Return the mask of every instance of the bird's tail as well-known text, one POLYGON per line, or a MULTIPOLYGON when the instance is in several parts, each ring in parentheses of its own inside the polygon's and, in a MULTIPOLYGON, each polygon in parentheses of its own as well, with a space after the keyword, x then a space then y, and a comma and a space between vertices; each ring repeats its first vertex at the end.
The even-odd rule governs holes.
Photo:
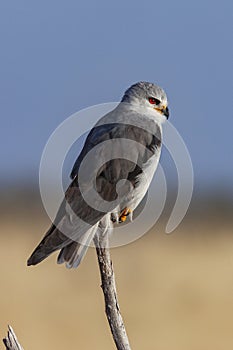
POLYGON ((111 220, 111 215, 105 215, 105 217, 100 220, 97 224, 90 228, 81 238, 78 243, 74 241, 65 247, 61 249, 60 253, 57 260, 58 264, 66 263, 66 268, 77 268, 86 254, 88 248, 93 240, 95 236, 100 238, 101 245, 107 246, 108 242, 108 238, 111 233, 113 229, 113 224, 111 220))
POLYGON ((58 264, 66 263, 66 268, 77 268, 81 262, 87 251, 95 235, 100 235, 100 237, 104 237, 108 233, 110 233, 113 225, 110 219, 110 214, 108 217, 107 215, 99 221, 85 232, 78 236, 78 240, 75 240, 75 233, 72 238, 69 238, 65 235, 53 224, 40 243, 36 248, 28 260, 26 265, 35 265, 41 262, 51 254, 57 250, 60 250, 60 252, 57 260, 58 264))
POLYGON ((60 232, 59 231, 56 227, 55 225, 52 225, 42 240, 39 244, 35 249, 27 261, 27 265, 29 266, 31 265, 35 265, 39 263, 45 259, 51 254, 58 249, 62 247, 67 240, 67 237, 60 232), (52 238, 55 237, 56 241, 52 238), (50 240, 52 240, 52 243, 50 243, 50 240))
POLYGON ((82 237, 82 238, 80 242, 76 242, 74 241, 68 245, 61 249, 61 250, 57 259, 57 263, 59 264, 66 263, 66 267, 69 268, 77 268, 83 259, 95 235, 98 228, 98 224, 97 224, 86 232, 82 237))

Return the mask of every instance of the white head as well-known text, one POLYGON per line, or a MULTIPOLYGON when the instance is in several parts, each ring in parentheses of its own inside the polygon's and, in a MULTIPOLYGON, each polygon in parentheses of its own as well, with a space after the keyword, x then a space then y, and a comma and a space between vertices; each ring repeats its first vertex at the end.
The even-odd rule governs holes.
POLYGON ((157 119, 161 119, 160 122, 165 121, 169 116, 168 103, 166 94, 163 89, 156 85, 148 82, 138 82, 127 89, 122 99, 122 102, 130 103, 132 107, 137 110, 139 109, 145 113, 149 114, 157 119))

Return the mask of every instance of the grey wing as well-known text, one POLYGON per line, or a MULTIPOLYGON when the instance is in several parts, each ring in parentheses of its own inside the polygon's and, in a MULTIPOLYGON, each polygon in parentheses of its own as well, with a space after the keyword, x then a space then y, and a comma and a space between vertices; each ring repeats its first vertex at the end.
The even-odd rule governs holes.
MULTIPOLYGON (((156 148, 161 146, 159 137, 149 133, 137 127, 125 124, 115 123, 107 125, 98 126, 92 129, 88 136, 82 151, 79 156, 75 164, 71 174, 73 180, 66 193, 55 220, 51 227, 31 256, 28 261, 28 265, 36 264, 44 259, 53 252, 57 250, 68 248, 67 255, 77 241, 78 241, 102 219, 106 212, 97 209, 98 207, 88 204, 84 197, 95 188, 101 198, 110 203, 117 198, 117 184, 120 179, 128 179, 134 188, 137 184, 138 175, 142 172, 142 167, 154 153, 156 148), (79 173, 80 167, 86 155, 97 145, 95 157, 92 160, 92 169, 97 163, 97 159, 104 158, 106 151, 106 143, 103 141, 110 141, 110 148, 108 142, 108 150, 112 155, 111 159, 102 165, 97 171, 95 181, 90 183, 84 179, 82 185, 84 192, 80 190, 80 184, 79 173), (115 147, 111 147, 111 140, 116 140, 118 149, 122 147, 122 138, 133 140, 144 147, 133 147, 127 150, 130 159, 136 159, 136 162, 121 158, 115 156, 115 147)), ((85 170, 88 176, 88 161, 85 170)))
POLYGON ((98 169, 95 180, 95 189, 103 199, 111 202, 117 198, 117 182, 124 179, 129 180, 134 188, 138 182, 139 176, 148 160, 161 148, 161 131, 159 127, 156 127, 154 133, 149 132, 140 127, 131 124, 115 123, 111 123, 97 126, 92 129, 88 136, 83 149, 75 164, 71 173, 72 180, 79 174, 80 166, 85 164, 84 175, 89 174, 96 165, 98 169), (94 149, 95 147, 97 152, 94 152, 88 161, 84 158, 89 156, 89 151, 94 149), (98 159, 107 159, 102 166, 98 166, 98 159), (129 140, 134 142, 128 143, 124 140, 129 140))
MULTIPOLYGON (((90 132, 87 138, 83 148, 73 167, 70 177, 73 180, 78 173, 80 166, 88 152, 105 141, 118 140, 118 149, 123 147, 121 140, 127 139, 135 141, 134 146, 128 150, 129 158, 136 160, 139 166, 141 166, 148 161, 149 158, 155 153, 157 149, 161 147, 161 129, 157 126, 151 133, 137 126, 128 124, 116 123, 111 123, 94 127, 90 132), (142 146, 143 147, 137 147, 137 143, 142 146)), ((115 173, 117 170, 118 175, 123 174, 127 179, 127 174, 132 172, 132 165, 128 161, 121 162, 122 168, 120 167, 119 160, 116 160, 114 147, 115 149, 116 142, 112 142, 110 152, 112 152, 112 160, 104 166, 110 171, 108 177, 111 182, 112 176, 115 177, 115 173), (115 166, 112 166, 115 162, 115 166)), ((107 156, 103 153, 107 153, 103 144, 103 148, 99 147, 99 152, 97 152, 96 157, 100 156, 101 152, 104 158, 107 156)), ((122 150, 122 154, 125 154, 125 150, 122 150)), ((133 166, 136 167, 137 163, 133 166)))
MULTIPOLYGON (((32 253, 27 262, 28 265, 35 265, 39 263, 49 256, 52 253, 58 250, 62 250, 68 247, 72 248, 74 246, 76 247, 78 243, 84 246, 89 238, 88 233, 93 234, 93 228, 104 215, 104 213, 94 209, 86 203, 80 190, 77 178, 75 178, 65 193, 65 197, 60 206, 54 222, 49 229, 42 240, 32 253)), ((68 253, 70 253, 70 249, 68 249, 68 253)))

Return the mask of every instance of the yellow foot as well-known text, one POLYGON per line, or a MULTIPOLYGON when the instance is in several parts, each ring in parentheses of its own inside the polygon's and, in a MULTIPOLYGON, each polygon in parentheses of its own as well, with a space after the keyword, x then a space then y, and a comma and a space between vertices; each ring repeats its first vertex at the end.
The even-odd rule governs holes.
POLYGON ((119 220, 120 224, 121 222, 125 222, 127 218, 127 217, 131 212, 132 214, 132 210, 126 207, 127 208, 124 208, 120 214, 119 220))

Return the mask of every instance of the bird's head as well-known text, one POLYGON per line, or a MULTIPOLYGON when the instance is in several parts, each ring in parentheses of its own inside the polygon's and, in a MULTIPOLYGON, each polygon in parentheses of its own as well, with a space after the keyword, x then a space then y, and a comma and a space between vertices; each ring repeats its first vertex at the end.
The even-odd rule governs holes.
POLYGON ((147 82, 138 82, 127 89, 122 99, 122 102, 126 102, 131 104, 135 109, 139 109, 144 112, 154 116, 162 122, 169 118, 169 114, 168 103, 166 94, 162 88, 154 84, 147 82))

